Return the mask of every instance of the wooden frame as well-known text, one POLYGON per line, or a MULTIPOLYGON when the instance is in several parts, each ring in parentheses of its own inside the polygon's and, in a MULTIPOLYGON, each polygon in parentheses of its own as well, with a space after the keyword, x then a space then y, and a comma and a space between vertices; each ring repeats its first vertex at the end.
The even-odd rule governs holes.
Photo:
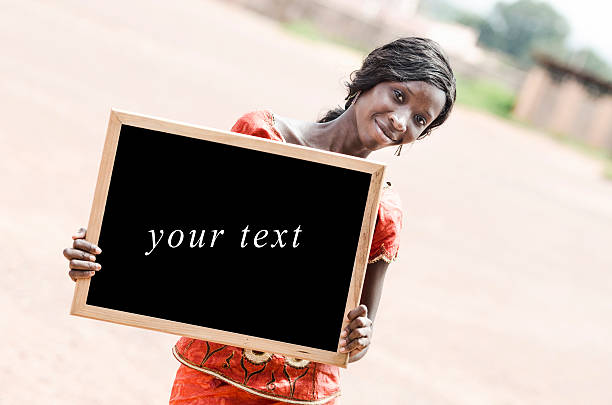
MULTIPOLYGON (((263 139, 251 136, 208 128, 111 109, 110 116, 88 227, 86 239, 94 244, 98 243, 115 156, 122 124, 230 145, 346 168, 371 174, 371 179, 348 296, 342 328, 347 326, 346 314, 352 309, 359 305, 362 287, 365 276, 371 240, 373 235, 385 168, 384 164, 346 155, 263 139)), ((86 304, 90 280, 77 280, 70 313, 74 315, 200 339, 256 350, 270 352, 345 367, 348 362, 348 354, 324 350, 235 333, 94 306, 86 304)), ((337 332, 339 338, 342 329, 337 332)))

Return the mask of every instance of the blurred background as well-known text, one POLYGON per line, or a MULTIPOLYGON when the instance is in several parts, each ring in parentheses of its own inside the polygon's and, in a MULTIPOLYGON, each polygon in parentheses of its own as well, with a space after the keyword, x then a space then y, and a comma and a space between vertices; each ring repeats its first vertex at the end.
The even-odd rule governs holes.
POLYGON ((73 290, 62 251, 78 227, 87 225, 110 107, 226 130, 245 112, 267 108, 283 116, 312 121, 345 100, 344 83, 370 49, 403 35, 425 36, 437 40, 448 54, 458 79, 458 103, 447 124, 394 158, 389 150, 371 156, 389 164, 389 177, 402 196, 405 214, 400 259, 389 267, 371 349, 366 357, 343 371, 343 404, 612 404, 612 86, 609 5, 601 2, 477 0, 468 4, 455 0, 230 0, 141 1, 0 0, 0 256, 2 260, 0 290, 0 403, 166 404, 178 364, 171 354, 174 336, 68 316, 73 290))

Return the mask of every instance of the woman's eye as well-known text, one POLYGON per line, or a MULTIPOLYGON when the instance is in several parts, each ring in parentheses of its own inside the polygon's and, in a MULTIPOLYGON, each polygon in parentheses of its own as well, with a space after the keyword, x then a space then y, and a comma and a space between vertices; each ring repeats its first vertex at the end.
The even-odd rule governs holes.
POLYGON ((396 90, 394 90, 394 93, 396 98, 400 103, 404 101, 404 96, 400 91, 396 90))
POLYGON ((426 121, 423 116, 417 115, 415 116, 415 120, 419 126, 425 126, 426 122, 426 121))

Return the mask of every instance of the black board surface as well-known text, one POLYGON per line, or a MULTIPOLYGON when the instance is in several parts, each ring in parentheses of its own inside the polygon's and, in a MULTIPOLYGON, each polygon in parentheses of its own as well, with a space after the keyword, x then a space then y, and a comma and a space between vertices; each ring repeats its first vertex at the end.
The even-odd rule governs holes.
POLYGON ((98 243, 103 251, 97 258, 103 269, 92 278, 86 304, 332 351, 336 351, 366 203, 371 174, 264 152, 130 126, 122 125, 98 243), (203 230, 203 247, 190 247, 193 234, 196 245, 203 230), (217 237, 212 248, 210 243, 216 229, 217 237), (153 249, 153 238, 159 241, 153 249))

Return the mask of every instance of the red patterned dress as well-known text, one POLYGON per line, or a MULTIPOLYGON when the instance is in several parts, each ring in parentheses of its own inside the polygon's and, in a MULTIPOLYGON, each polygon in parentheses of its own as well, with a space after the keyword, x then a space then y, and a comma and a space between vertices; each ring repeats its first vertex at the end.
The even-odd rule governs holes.
MULTIPOLYGON (((171 405, 188 404, 206 405, 211 404, 235 404, 266 405, 287 403, 300 404, 333 404, 340 393, 338 367, 270 353, 261 352, 184 337, 182 337, 173 348, 173 353, 181 365, 177 373, 172 390, 170 401, 171 405)), ((386 185, 382 192, 376 225, 369 256, 369 264, 381 260, 391 263, 397 256, 402 219, 401 205, 398 194, 386 185)), ((269 111, 255 111, 242 116, 232 128, 232 131, 283 142, 283 138, 276 128, 273 114, 269 111)))

